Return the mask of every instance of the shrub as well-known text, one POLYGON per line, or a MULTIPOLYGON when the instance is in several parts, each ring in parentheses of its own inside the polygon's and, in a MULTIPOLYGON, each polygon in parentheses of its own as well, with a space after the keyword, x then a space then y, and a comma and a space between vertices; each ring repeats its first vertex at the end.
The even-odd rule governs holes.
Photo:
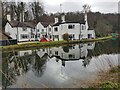
POLYGON ((66 34, 63 34, 63 40, 69 41, 69 37, 68 33, 64 33, 66 34))

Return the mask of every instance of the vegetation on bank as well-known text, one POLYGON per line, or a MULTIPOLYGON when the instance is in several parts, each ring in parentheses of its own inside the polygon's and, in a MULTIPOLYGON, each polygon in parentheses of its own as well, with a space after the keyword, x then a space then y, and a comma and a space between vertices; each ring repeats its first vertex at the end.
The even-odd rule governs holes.
POLYGON ((95 81, 89 82, 89 88, 92 88, 90 89, 95 88, 101 88, 103 90, 112 90, 110 89, 114 90, 112 89, 117 90, 119 90, 120 88, 119 76, 120 72, 120 66, 114 66, 116 67, 111 67, 109 70, 105 71, 99 72, 97 79, 93 80, 95 81))
POLYGON ((79 43, 91 42, 104 40, 112 38, 112 36, 106 36, 108 37, 104 37, 92 39, 85 39, 81 40, 67 41, 63 40, 65 41, 59 41, 45 42, 34 42, 19 44, 15 45, 3 46, 0 47, 1 48, 5 50, 12 49, 22 49, 35 48, 42 47, 46 47, 51 46, 49 47, 54 46, 58 46, 66 44, 70 44, 79 43))

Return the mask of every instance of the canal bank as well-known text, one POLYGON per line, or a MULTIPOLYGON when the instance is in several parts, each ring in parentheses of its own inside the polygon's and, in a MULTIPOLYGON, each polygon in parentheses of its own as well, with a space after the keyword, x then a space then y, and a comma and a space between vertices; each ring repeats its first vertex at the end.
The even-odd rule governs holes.
POLYGON ((24 49, 33 48, 42 47, 46 47, 50 46, 50 47, 54 46, 58 46, 68 44, 81 43, 92 42, 96 41, 100 41, 110 39, 113 37, 111 36, 105 36, 107 37, 103 37, 92 39, 85 39, 81 40, 67 41, 59 41, 45 42, 37 42, 39 41, 33 42, 23 42, 16 45, 2 46, 0 48, 4 50, 13 49, 24 49))
POLYGON ((120 87, 120 82, 117 80, 119 80, 119 76, 120 72, 119 73, 120 69, 120 66, 113 66, 108 69, 109 70, 101 71, 97 72, 97 78, 91 81, 88 81, 84 82, 84 84, 80 87, 85 88, 83 87, 92 88, 101 88, 107 90, 113 89, 118 90, 120 87))

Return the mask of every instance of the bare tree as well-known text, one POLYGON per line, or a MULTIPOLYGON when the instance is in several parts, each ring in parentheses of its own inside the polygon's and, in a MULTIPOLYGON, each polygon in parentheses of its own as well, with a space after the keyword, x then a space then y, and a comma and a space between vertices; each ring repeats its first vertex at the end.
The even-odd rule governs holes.
POLYGON ((30 6, 32 10, 33 16, 35 20, 39 20, 38 19, 44 12, 43 4, 40 2, 31 2, 30 6))

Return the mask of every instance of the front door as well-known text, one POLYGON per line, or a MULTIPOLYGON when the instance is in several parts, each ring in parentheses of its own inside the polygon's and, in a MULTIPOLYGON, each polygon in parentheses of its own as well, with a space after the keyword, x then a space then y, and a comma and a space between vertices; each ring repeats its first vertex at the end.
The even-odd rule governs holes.
POLYGON ((88 34, 88 38, 92 38, 92 34, 88 34))

